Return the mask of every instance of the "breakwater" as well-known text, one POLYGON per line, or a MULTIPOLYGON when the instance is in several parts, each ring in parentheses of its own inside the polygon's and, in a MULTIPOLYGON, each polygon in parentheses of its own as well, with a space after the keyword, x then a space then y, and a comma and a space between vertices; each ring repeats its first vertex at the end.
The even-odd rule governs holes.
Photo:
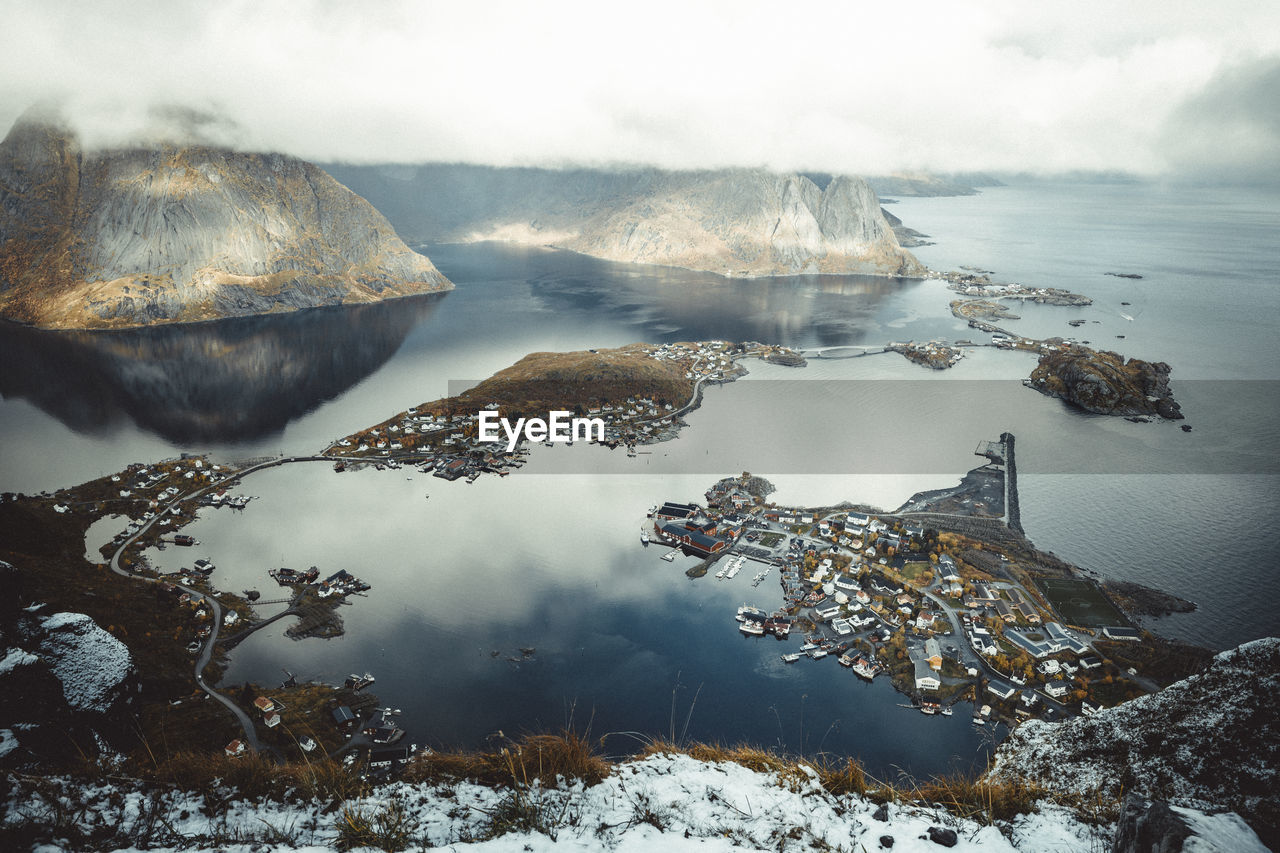
POLYGON ((1016 469, 1015 452, 1015 438, 1012 433, 1006 432, 1001 435, 1005 453, 1006 505, 1007 526, 1021 534, 1025 534, 1020 519, 1020 515, 1016 469))

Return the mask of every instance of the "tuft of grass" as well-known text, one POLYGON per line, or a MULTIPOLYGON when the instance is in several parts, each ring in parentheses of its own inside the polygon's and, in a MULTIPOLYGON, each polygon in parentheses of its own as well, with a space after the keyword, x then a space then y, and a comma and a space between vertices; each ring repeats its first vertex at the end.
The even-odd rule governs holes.
POLYGON ((413 818, 400 800, 393 798, 384 806, 375 810, 351 806, 344 806, 336 822, 337 837, 334 842, 338 850, 343 851, 366 847, 373 847, 391 853, 406 850, 413 841, 417 826, 417 820, 413 818))

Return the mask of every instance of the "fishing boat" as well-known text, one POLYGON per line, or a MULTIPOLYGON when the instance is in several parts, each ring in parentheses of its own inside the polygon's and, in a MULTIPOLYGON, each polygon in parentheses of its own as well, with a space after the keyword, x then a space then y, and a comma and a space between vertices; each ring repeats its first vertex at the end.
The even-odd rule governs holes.
POLYGON ((823 658, 828 655, 828 651, 822 648, 818 648, 809 652, 810 657, 815 660, 823 658))
POLYGON ((374 676, 367 672, 363 676, 355 674, 349 675, 344 683, 344 687, 356 691, 362 690, 375 682, 374 676))
POLYGON ((647 531, 642 530, 640 534, 640 540, 643 546, 648 546, 651 540, 647 531))
POLYGON ((939 703, 925 701, 921 701, 920 708, 921 712, 927 715, 933 715, 937 714, 940 708, 939 703))
POLYGON ((796 653, 782 654, 781 659, 786 663, 793 663, 799 660, 803 656, 798 652, 796 653))
POLYGON ((755 636, 763 635, 764 631, 763 623, 752 620, 747 620, 740 623, 739 630, 745 634, 755 636))
POLYGON ((948 717, 953 715, 953 708, 949 706, 945 706, 940 709, 940 714, 943 716, 948 716, 948 717))
POLYGON ((740 622, 749 621, 760 622, 763 627, 765 614, 761 609, 745 603, 739 607, 735 619, 740 622))

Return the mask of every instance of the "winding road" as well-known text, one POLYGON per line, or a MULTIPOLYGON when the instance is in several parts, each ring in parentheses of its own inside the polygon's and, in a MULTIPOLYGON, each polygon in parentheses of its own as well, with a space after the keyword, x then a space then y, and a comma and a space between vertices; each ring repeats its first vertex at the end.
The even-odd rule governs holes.
MULTIPOLYGON (((231 484, 254 472, 294 462, 321 461, 335 461, 329 456, 291 456, 262 462, 177 497, 162 507, 135 532, 117 547, 110 559, 110 570, 121 576, 152 583, 160 580, 134 574, 121 567, 120 560, 125 550, 169 512, 174 507, 199 497, 212 490, 231 484)), ((215 690, 204 681, 203 672, 210 661, 222 624, 222 607, 213 596, 179 584, 177 587, 197 599, 207 601, 212 608, 213 618, 211 632, 197 658, 194 669, 195 682, 202 691, 226 707, 236 718, 243 731, 247 746, 256 752, 263 749, 252 721, 244 711, 229 698, 215 690)))

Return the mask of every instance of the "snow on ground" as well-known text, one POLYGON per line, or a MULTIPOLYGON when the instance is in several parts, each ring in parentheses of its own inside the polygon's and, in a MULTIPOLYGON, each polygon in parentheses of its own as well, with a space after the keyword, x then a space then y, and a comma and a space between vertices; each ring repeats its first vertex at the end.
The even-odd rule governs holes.
POLYGON ((95 623, 91 617, 82 613, 61 612, 48 617, 41 625, 44 635, 40 645, 40 652, 62 684, 64 695, 69 705, 79 710, 105 711, 110 707, 118 687, 130 673, 133 667, 132 658, 126 646, 95 623))
POLYGON ((0 758, 3 758, 19 746, 18 742, 16 737, 11 729, 0 729, 0 758))
MULTIPOLYGON (((954 831, 954 851, 1064 853, 1105 849, 1105 839, 1061 809, 1049 808, 1007 826, 1012 840, 995 827, 956 819, 940 809, 890 805, 880 821, 875 804, 853 796, 836 797, 824 791, 812 774, 783 778, 727 763, 706 763, 681 755, 660 755, 624 764, 602 783, 587 789, 576 783, 522 794, 547 828, 544 832, 519 831, 488 839, 493 817, 511 811, 513 793, 466 783, 443 786, 389 785, 348 806, 372 814, 399 803, 412 829, 412 849, 422 845, 488 853, 560 851, 732 851, 742 849, 874 851, 885 849, 880 838, 893 837, 893 851, 938 853, 946 847, 930 838, 931 831, 940 839, 954 831)), ((120 831, 118 849, 258 851, 266 841, 271 850, 332 850, 340 813, 317 803, 307 805, 211 800, 221 804, 210 818, 207 799, 198 794, 98 788, 82 790, 80 798, 93 803, 80 819, 85 832, 95 824, 120 831)), ((6 822, 47 819, 54 811, 29 792, 8 805, 6 822)))
POLYGON ((1275 810, 1264 791, 1276 789, 1280 754, 1280 717, 1275 710, 1275 697, 1280 688, 1280 638, 1264 638, 1221 653, 1203 671, 1155 692, 1088 716, 1052 723, 1032 719, 1018 726, 999 747, 989 776, 995 779, 1029 778, 1054 790, 1087 798, 1097 793, 1117 798, 1130 791, 1195 808, 1226 807, 1237 811, 1249 820, 1274 820, 1275 810))

